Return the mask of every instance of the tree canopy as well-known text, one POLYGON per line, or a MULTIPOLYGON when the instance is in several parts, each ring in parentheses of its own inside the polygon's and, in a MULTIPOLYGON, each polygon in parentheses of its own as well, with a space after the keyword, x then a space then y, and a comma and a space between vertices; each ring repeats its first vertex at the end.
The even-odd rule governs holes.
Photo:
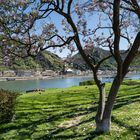
POLYGON ((17 1, 19 0, 5 1, 1 0, 0 3, 1 8, 0 9, 0 25, 1 35, 0 33, 1 42, 0 46, 4 49, 4 53, 8 55, 16 55, 20 57, 33 56, 37 54, 40 51, 51 48, 58 48, 63 49, 66 47, 72 51, 78 50, 85 61, 93 72, 94 78, 95 81, 99 90, 99 104, 96 117, 96 123, 97 127, 96 131, 102 132, 101 131, 105 132, 110 129, 111 119, 111 114, 115 99, 118 92, 120 86, 123 80, 129 69, 128 69, 131 63, 138 51, 140 44, 140 0, 86 0, 82 1, 76 0, 77 1, 71 0, 27 0, 17 1), (110 57, 114 57, 117 64, 117 73, 110 89, 108 97, 105 103, 105 84, 98 77, 97 73, 99 69, 101 64, 110 57), (94 47, 100 47, 107 49, 111 52, 108 56, 101 59, 97 62, 95 61, 94 56, 85 54, 85 49, 92 48, 94 52, 94 47), (122 53, 121 48, 127 48, 124 53, 126 53, 126 57, 122 59, 122 53))

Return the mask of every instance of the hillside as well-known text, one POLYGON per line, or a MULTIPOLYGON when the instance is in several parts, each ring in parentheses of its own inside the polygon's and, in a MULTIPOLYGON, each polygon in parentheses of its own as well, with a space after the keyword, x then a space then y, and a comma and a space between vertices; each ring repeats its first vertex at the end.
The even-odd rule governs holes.
MULTIPOLYGON (((49 69, 57 71, 58 70, 62 70, 63 66, 63 63, 61 58, 55 54, 52 53, 47 51, 43 51, 45 52, 40 52, 35 58, 29 57, 24 59, 16 57, 14 59, 5 61, 4 59, 0 58, 0 71, 7 70, 29 70, 34 69, 42 70, 49 69)), ((70 65, 72 63, 74 68, 77 69, 83 70, 87 70, 89 69, 87 65, 80 55, 80 53, 77 53, 72 57, 66 60, 70 65)), ((101 49, 102 48, 96 48, 93 50, 94 49, 89 49, 85 50, 86 54, 89 54, 95 58, 96 62, 109 55, 110 53, 109 51, 101 49)), ((101 65, 100 69, 105 70, 115 70, 116 68, 116 63, 114 59, 115 58, 111 58, 107 60, 101 65)), ((136 70, 140 70, 140 53, 139 53, 131 65, 131 69, 136 70)), ((0 51, 0 56, 2 55, 0 51)))
MULTIPOLYGON (((102 59, 111 54, 110 53, 110 52, 106 50, 104 50, 100 48, 96 48, 93 50, 94 49, 89 49, 85 50, 86 54, 88 54, 92 56, 94 56, 95 61, 97 62, 102 59)), ((76 54, 75 54, 72 58, 68 60, 69 63, 73 63, 74 68, 80 69, 81 70, 85 70, 89 69, 87 65, 79 53, 78 53, 76 54)), ((108 69, 109 70, 115 70, 116 68, 116 63, 114 59, 115 58, 111 58, 107 60, 101 65, 100 69, 104 70, 108 69)), ((134 69, 140 70, 140 54, 138 54, 135 59, 131 65, 131 68, 134 69)), ((124 56, 123 56, 121 57, 126 57, 124 56)), ((92 59, 91 61, 93 61, 92 59)))
POLYGON ((24 59, 17 57, 16 57, 13 59, 12 60, 10 59, 5 60, 1 58, 0 61, 0 68, 1 72, 3 70, 27 70, 36 69, 43 70, 47 69, 56 70, 61 70, 62 68, 62 63, 60 58, 56 55, 47 51, 43 51, 45 52, 40 52, 35 58, 29 57, 28 57, 24 59))
POLYGON ((136 56, 132 64, 131 63, 131 67, 132 69, 140 71, 140 51, 136 56))
MULTIPOLYGON (((85 50, 85 52, 88 56, 89 53, 90 56, 94 56, 95 61, 97 62, 106 56, 107 56, 111 53, 108 51, 104 50, 100 48, 96 48, 93 50, 94 49, 89 49, 85 50)), ((67 60, 71 63, 73 63, 74 67, 81 70, 85 70, 89 69, 87 65, 79 53, 75 54, 70 60, 67 60)), ((113 58, 111 58, 107 60, 101 65, 101 69, 116 69, 116 64, 113 58)), ((94 61, 92 60, 91 60, 92 62, 94 61)))

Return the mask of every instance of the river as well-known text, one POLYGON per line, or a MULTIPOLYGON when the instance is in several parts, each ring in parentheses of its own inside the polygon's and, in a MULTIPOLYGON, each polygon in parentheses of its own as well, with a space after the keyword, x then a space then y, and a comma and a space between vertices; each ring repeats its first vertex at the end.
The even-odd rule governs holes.
MULTIPOLYGON (((70 77, 72 78, 68 77, 70 78, 57 78, 51 79, 35 80, 29 80, 13 81, 0 81, 0 88, 14 91, 23 91, 35 89, 40 88, 40 89, 57 88, 65 88, 73 86, 75 86, 79 85, 79 82, 92 79, 92 77, 70 77)), ((125 78, 132 79, 140 79, 140 74, 135 74, 131 75, 129 75, 125 78)), ((113 79, 110 77, 103 77, 101 80, 104 82, 111 82, 113 79)))

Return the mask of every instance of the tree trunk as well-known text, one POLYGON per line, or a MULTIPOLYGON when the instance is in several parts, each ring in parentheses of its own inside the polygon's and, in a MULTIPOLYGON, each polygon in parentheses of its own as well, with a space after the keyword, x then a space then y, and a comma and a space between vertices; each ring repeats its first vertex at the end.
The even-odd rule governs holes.
POLYGON ((96 131, 95 129, 96 133, 105 133, 110 131, 111 123, 111 116, 110 118, 101 120, 100 122, 96 122, 96 131))
POLYGON ((101 119, 102 120, 96 120, 95 118, 96 124, 96 132, 99 133, 105 133, 110 131, 111 123, 111 115, 114 104, 115 99, 118 92, 119 88, 121 84, 121 82, 118 78, 117 76, 114 80, 110 90, 106 104, 104 110, 103 115, 101 119))
POLYGON ((105 105, 105 84, 102 84, 98 87, 100 92, 99 97, 99 101, 98 105, 97 112, 95 119, 97 130, 97 132, 99 128, 100 129, 102 119, 104 111, 105 105))

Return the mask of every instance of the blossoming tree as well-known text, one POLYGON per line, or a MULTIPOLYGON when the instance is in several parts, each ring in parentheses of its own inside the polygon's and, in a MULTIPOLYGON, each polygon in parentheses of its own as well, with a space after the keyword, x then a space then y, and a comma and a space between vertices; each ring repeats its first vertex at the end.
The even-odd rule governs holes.
POLYGON ((19 1, 17 0, 7 1, 1 0, 0 3, 1 8, 0 9, 0 32, 1 30, 0 37, 1 40, 0 45, 3 49, 5 54, 12 56, 17 55, 15 56, 24 57, 37 55, 38 52, 51 48, 58 48, 62 49, 66 47, 70 49, 71 51, 78 50, 84 60, 92 71, 95 82, 99 90, 99 101, 97 109, 97 113, 95 118, 96 126, 96 132, 105 132, 110 131, 111 121, 111 115, 114 104, 114 102, 121 84, 125 76, 129 70, 129 66, 137 53, 140 45, 140 22, 140 0, 87 0, 81 1, 75 0, 23 0, 19 1), (106 99, 105 84, 99 78, 97 73, 100 68, 101 64, 111 57, 112 57, 115 59, 117 66, 117 70, 116 75, 113 81, 107 97, 106 99), (110 55, 106 56, 98 61, 95 60, 93 55, 85 54, 85 48, 92 48, 94 51, 94 47, 99 47, 106 48, 110 51, 110 55), (127 47, 127 50, 122 52, 121 49, 123 47, 127 47), (125 53, 126 58, 121 57, 125 53), (59 19, 60 24, 58 29, 58 21, 59 19), (57 20, 53 17, 59 16, 57 20))

